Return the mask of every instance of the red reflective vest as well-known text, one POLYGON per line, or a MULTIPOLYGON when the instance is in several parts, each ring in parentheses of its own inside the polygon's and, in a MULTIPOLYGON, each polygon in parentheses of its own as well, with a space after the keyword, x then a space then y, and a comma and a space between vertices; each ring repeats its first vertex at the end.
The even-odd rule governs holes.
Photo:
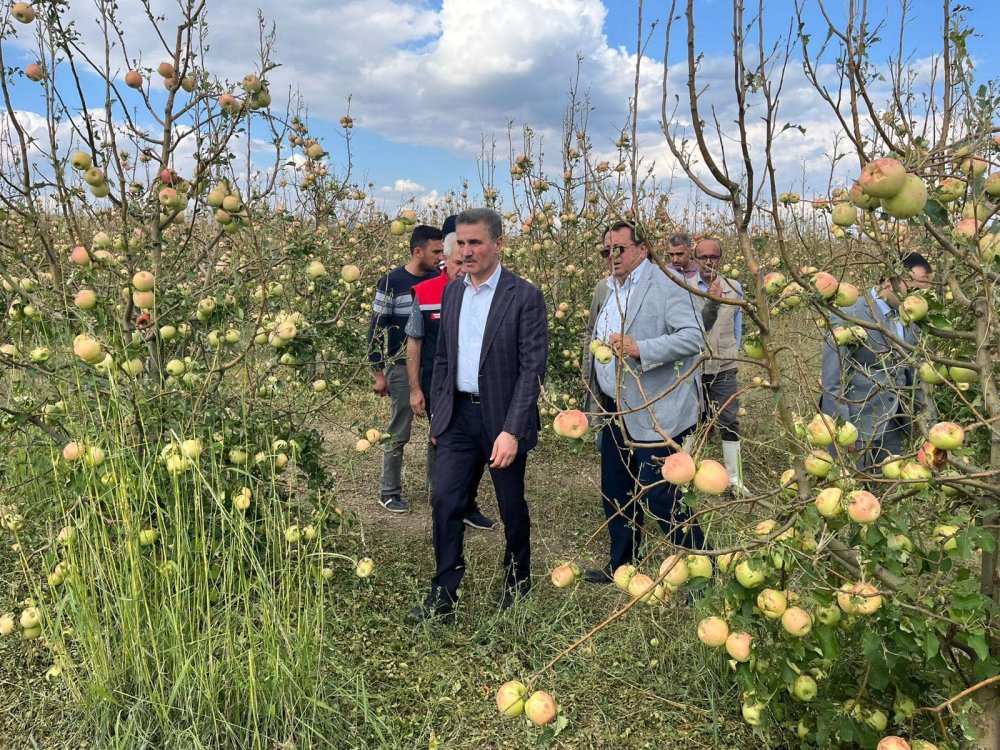
POLYGON ((433 370, 441 319, 441 304, 443 292, 449 281, 446 271, 439 276, 413 286, 414 304, 418 305, 423 319, 424 335, 422 342, 420 369, 422 389, 427 397, 433 370))

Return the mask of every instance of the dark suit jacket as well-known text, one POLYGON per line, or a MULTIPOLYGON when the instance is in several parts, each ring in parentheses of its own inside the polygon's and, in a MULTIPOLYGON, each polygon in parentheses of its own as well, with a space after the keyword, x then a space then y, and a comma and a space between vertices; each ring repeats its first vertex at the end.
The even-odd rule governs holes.
MULTIPOLYGON (((540 421, 537 403, 546 368, 548 337, 546 310, 540 289, 502 268, 486 323, 479 370, 479 391, 483 416, 491 443, 503 430, 518 437, 518 452, 523 453, 536 445, 540 421)), ((459 281, 447 284, 442 299, 441 324, 431 389, 434 411, 431 417, 431 436, 436 438, 442 435, 451 422, 456 388, 459 319, 466 285, 459 281)))

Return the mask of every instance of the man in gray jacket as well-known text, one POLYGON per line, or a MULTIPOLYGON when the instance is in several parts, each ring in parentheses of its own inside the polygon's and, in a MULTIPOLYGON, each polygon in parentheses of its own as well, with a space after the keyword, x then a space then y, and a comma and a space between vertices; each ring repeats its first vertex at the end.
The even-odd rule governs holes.
POLYGON ((891 455, 902 453, 902 440, 908 436, 913 416, 922 402, 915 376, 916 355, 903 345, 916 346, 919 335, 916 325, 903 323, 899 316, 900 297, 912 290, 929 288, 932 280, 932 269, 926 258, 918 253, 907 253, 901 261, 905 273, 895 280, 896 292, 890 277, 867 292, 852 306, 843 310, 847 320, 831 315, 831 333, 827 336, 822 355, 822 390, 820 408, 824 414, 851 422, 859 431, 859 440, 847 450, 859 454, 858 468, 864 470, 878 465, 891 455), (864 333, 854 341, 841 345, 833 338, 836 327, 852 327, 851 318, 865 322, 864 333))
POLYGON ((584 367, 589 389, 586 411, 615 414, 601 430, 600 440, 602 496, 611 540, 610 561, 604 568, 586 571, 586 580, 596 583, 610 582, 614 569, 637 559, 645 512, 650 513, 675 543, 701 547, 704 541, 696 524, 685 524, 686 515, 676 504, 677 488, 663 482, 660 473, 661 460, 674 451, 667 438, 678 444, 698 420, 698 397, 693 373, 703 344, 699 307, 686 292, 649 260, 649 247, 639 230, 627 222, 616 222, 605 232, 602 255, 610 261, 611 275, 607 281, 608 292, 602 303, 595 299, 592 339, 606 343, 615 354, 608 363, 598 362, 588 350, 584 367))

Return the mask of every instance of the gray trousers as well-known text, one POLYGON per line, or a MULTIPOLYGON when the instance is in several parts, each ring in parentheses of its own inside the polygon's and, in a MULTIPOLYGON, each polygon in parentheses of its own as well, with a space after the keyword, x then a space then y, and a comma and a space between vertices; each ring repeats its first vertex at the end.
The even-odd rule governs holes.
POLYGON ((401 495, 402 485, 403 449, 410 439, 413 416, 409 401, 409 385, 405 361, 393 363, 386 368, 385 375, 388 383, 390 403, 390 418, 387 428, 391 438, 384 443, 382 470, 380 485, 381 496, 401 495))
POLYGON ((702 383, 706 410, 708 414, 702 416, 717 417, 713 425, 717 427, 723 441, 736 441, 740 439, 738 410, 739 406, 739 400, 735 398, 726 403, 738 390, 737 368, 731 368, 715 374, 702 373, 702 383), (723 404, 726 406, 719 411, 723 404))

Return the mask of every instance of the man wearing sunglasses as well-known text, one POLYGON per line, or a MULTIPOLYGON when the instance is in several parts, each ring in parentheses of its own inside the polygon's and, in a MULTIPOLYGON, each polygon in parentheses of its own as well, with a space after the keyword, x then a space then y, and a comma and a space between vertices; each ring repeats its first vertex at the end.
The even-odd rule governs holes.
MULTIPOLYGON (((706 319, 711 307, 715 320, 714 325, 706 326, 705 341, 711 357, 703 362, 701 376, 705 407, 721 437, 724 462, 733 492, 744 494, 748 491, 742 482, 741 448, 738 413, 739 403, 735 396, 738 390, 738 359, 742 333, 742 308, 736 305, 712 301, 705 301, 706 319)), ((739 281, 721 276, 722 247, 718 241, 704 237, 695 244, 695 256, 699 273, 695 282, 700 290, 719 300, 741 300, 743 296, 739 281)))
POLYGON ((584 376, 588 385, 587 412, 615 414, 602 428, 599 439, 603 504, 610 536, 610 559, 605 567, 586 571, 585 579, 594 583, 609 583, 617 566, 631 563, 638 557, 644 516, 648 511, 674 543, 701 548, 703 540, 696 524, 685 524, 686 514, 676 504, 677 488, 662 481, 660 470, 662 459, 674 452, 666 437, 676 445, 697 422, 697 393, 692 372, 703 344, 699 307, 688 293, 649 260, 649 248, 640 230, 627 222, 616 222, 605 232, 601 254, 609 265, 610 275, 603 289, 596 289, 589 322, 590 339, 605 342, 615 354, 609 362, 598 362, 588 348, 584 358, 584 376))

